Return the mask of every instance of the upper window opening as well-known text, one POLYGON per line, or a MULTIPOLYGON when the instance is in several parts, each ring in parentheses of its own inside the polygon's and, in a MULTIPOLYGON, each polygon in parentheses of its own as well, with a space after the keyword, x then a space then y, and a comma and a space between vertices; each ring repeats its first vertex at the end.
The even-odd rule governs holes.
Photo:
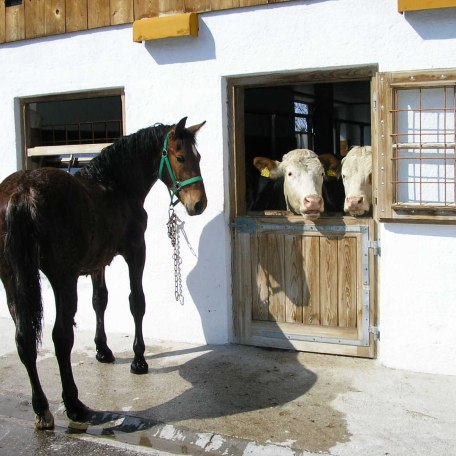
POLYGON ((21 0, 5 0, 5 6, 8 7, 20 5, 24 2, 21 0))
POLYGON ((122 112, 122 100, 120 95, 98 96, 83 98, 72 98, 67 95, 61 99, 55 98, 29 102, 25 104, 26 134, 26 168, 33 168, 47 166, 66 168, 72 172, 76 171, 97 154, 102 148, 118 139, 123 135, 122 112))
MULTIPOLYGON (((281 211, 286 209, 283 193, 275 191, 276 182, 260 176, 259 172, 253 166, 254 157, 261 156, 280 161, 284 154, 296 148, 312 149, 317 154, 332 154, 339 159, 343 158, 352 146, 371 145, 371 125, 370 80, 338 83, 314 83, 278 86, 246 88, 244 94, 245 167, 246 197, 246 211, 281 211)), ((343 195, 342 182, 334 180, 328 186, 330 192, 338 193, 331 199, 335 205, 326 204, 325 214, 343 213, 343 195)))

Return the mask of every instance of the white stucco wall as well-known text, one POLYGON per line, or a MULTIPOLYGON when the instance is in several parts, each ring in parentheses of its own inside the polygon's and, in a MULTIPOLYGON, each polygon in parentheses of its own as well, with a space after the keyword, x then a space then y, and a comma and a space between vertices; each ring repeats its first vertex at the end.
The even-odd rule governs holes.
MULTIPOLYGON (((232 76, 373 64, 378 65, 379 71, 456 67, 456 8, 404 14, 397 13, 397 0, 322 0, 294 2, 203 14, 199 15, 200 33, 197 38, 168 39, 142 44, 133 43, 131 26, 122 26, 42 39, 0 45, 0 118, 2 122, 0 140, 0 179, 17 170, 20 153, 19 116, 16 99, 21 97, 115 87, 125 88, 127 134, 155 122, 174 123, 187 114, 190 125, 207 119, 207 124, 197 136, 209 204, 203 216, 189 218, 179 206, 178 214, 184 221, 190 247, 181 239, 185 301, 183 306, 174 301, 172 253, 166 230, 168 195, 162 183, 155 185, 146 202, 150 222, 146 237, 148 254, 143 283, 148 304, 143 331, 149 337, 203 343, 223 343, 228 341, 231 327, 230 237, 227 222, 228 152, 226 77, 232 76)), ((454 277, 455 229, 451 226, 389 224, 381 227, 382 255, 380 260, 379 299, 381 336, 379 361, 390 366, 422 371, 455 374, 456 321, 453 310, 456 293, 454 277)), ((124 261, 118 257, 107 271, 110 300, 106 317, 108 331, 123 331, 132 334, 133 324, 129 311, 127 270, 124 261)), ((81 279, 77 322, 80 327, 93 328, 95 323, 91 303, 91 288, 89 279, 81 279)), ((52 321, 54 313, 52 294, 44 282, 45 320, 52 321)), ((3 293, 0 298, 0 316, 8 316, 3 293)))

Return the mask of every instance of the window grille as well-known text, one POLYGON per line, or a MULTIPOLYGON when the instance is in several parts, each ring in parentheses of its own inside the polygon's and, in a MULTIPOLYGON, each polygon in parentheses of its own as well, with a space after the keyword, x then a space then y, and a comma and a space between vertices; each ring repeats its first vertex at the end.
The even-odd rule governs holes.
POLYGON ((397 210, 427 210, 431 208, 449 211, 456 211, 455 150, 456 137, 455 132, 455 89, 454 85, 436 87, 428 86, 408 88, 398 88, 393 90, 392 119, 392 149, 393 172, 392 178, 393 196, 393 208, 397 210))

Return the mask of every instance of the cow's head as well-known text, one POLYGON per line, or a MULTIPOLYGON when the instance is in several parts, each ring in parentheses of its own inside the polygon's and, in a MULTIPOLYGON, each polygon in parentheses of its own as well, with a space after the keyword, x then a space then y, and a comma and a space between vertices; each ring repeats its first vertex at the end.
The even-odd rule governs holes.
POLYGON ((360 147, 355 145, 342 160, 342 177, 346 196, 343 210, 353 216, 359 216, 369 212, 372 201, 372 152, 369 146, 360 147))
POLYGON ((324 167, 318 157, 313 151, 306 149, 297 149, 291 151, 284 155, 282 161, 277 161, 264 157, 256 157, 254 160, 254 165, 261 173, 261 175, 272 179, 284 178, 284 193, 287 204, 287 208, 294 213, 303 215, 306 219, 316 220, 324 210, 324 204, 322 196, 322 186, 325 173, 324 167))

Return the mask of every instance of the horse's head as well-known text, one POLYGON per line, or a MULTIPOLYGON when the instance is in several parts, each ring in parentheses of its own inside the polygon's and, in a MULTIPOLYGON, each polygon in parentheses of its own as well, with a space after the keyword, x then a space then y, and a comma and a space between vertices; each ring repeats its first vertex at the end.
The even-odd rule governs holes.
POLYGON ((185 125, 187 118, 185 117, 172 127, 168 133, 166 149, 169 162, 171 169, 163 173, 162 179, 165 183, 170 191, 175 194, 185 207, 189 215, 199 215, 204 211, 207 205, 207 199, 199 165, 200 159, 200 155, 195 145, 195 135, 206 122, 186 128, 185 125))

